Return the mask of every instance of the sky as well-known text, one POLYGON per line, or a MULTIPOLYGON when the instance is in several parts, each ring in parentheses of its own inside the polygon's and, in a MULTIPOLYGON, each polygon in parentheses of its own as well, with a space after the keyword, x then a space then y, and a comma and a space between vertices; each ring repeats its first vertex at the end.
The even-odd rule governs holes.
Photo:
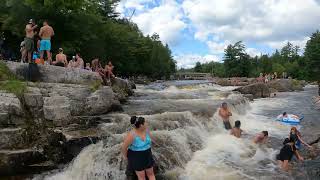
POLYGON ((320 0, 213 0, 121 0, 116 9, 120 13, 122 17, 131 18, 145 35, 159 34, 161 41, 168 44, 177 63, 178 68, 192 68, 198 61, 202 63, 214 61, 221 62, 223 58, 224 49, 228 45, 242 40, 246 46, 247 53, 252 56, 264 54, 272 54, 275 50, 280 48, 289 41, 295 45, 301 46, 302 51, 310 35, 318 29, 320 29, 320 0))

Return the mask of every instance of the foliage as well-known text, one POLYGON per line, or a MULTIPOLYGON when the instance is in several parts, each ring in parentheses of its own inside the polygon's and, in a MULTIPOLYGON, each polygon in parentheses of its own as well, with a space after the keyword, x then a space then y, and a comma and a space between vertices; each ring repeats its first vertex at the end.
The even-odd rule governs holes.
POLYGON ((3 90, 8 92, 11 93, 15 94, 18 97, 22 97, 24 92, 26 91, 27 87, 25 83, 26 82, 23 82, 19 80, 10 80, 6 81, 0 81, 0 90, 3 90))
POLYGON ((0 81, 9 80, 15 79, 15 77, 10 71, 8 67, 2 62, 0 62, 0 81))
POLYGON ((69 59, 77 52, 80 52, 86 62, 90 62, 94 58, 99 58, 104 65, 110 60, 115 67, 115 73, 119 76, 131 76, 146 75, 155 78, 169 77, 169 75, 175 72, 176 66, 171 54, 169 47, 161 42, 158 35, 148 36, 143 36, 142 32, 138 29, 137 25, 126 19, 120 18, 115 10, 118 0, 57 0, 53 1, 49 0, 4 0, 5 2, 0 4, 0 32, 3 32, 8 46, 18 54, 18 47, 24 36, 24 28, 29 18, 35 19, 39 27, 45 18, 54 29, 55 35, 52 40, 52 49, 55 54, 60 46, 63 48, 69 59))
POLYGON ((294 78, 320 82, 320 32, 318 31, 312 34, 306 45, 304 56, 299 55, 300 50, 300 46, 294 46, 292 43, 288 42, 280 50, 276 50, 272 55, 263 55, 254 57, 250 57, 245 51, 245 45, 240 41, 232 45, 233 44, 228 45, 226 49, 223 62, 213 62, 201 64, 198 61, 193 69, 184 69, 179 71, 189 71, 209 73, 219 77, 243 76, 250 77, 257 77, 261 73, 265 74, 277 72, 279 78, 283 74, 281 73, 286 72, 288 76, 294 78))

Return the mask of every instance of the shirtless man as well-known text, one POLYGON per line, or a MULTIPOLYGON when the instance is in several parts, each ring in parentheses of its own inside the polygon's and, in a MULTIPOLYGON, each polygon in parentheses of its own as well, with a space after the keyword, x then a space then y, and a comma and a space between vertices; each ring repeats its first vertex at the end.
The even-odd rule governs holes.
POLYGON ((35 33, 34 31, 37 27, 32 19, 30 19, 28 24, 27 24, 25 29, 26 35, 25 39, 24 39, 26 54, 27 54, 28 62, 31 63, 33 50, 34 50, 34 37, 35 33))
POLYGON ((59 48, 59 54, 56 55, 56 60, 51 63, 54 65, 63 67, 67 67, 68 64, 66 55, 63 53, 63 49, 61 48, 59 48))
POLYGON ((231 129, 230 134, 238 138, 240 138, 243 131, 240 127, 241 126, 241 122, 238 120, 234 122, 236 123, 235 124, 234 128, 231 129))
POLYGON ((80 55, 80 53, 76 53, 75 59, 77 60, 75 61, 76 63, 75 69, 76 68, 84 69, 84 62, 80 55))
POLYGON ((232 116, 232 114, 229 110, 226 102, 223 102, 221 108, 219 108, 219 114, 222 119, 226 130, 227 130, 231 129, 231 125, 229 119, 230 116, 232 116))
POLYGON ((268 136, 268 131, 262 131, 262 132, 256 135, 253 141, 255 144, 265 144, 267 142, 268 136))
POLYGON ((113 78, 114 76, 113 72, 112 72, 114 67, 111 62, 110 60, 107 65, 105 67, 105 71, 107 74, 107 75, 109 82, 111 77, 113 78))
POLYGON ((50 65, 51 60, 52 60, 50 51, 51 49, 51 41, 50 41, 52 36, 54 36, 54 31, 52 27, 48 25, 48 22, 46 21, 43 22, 43 28, 42 26, 39 33, 40 39, 41 37, 40 46, 40 58, 43 59, 44 53, 45 50, 46 52, 49 63, 50 65))

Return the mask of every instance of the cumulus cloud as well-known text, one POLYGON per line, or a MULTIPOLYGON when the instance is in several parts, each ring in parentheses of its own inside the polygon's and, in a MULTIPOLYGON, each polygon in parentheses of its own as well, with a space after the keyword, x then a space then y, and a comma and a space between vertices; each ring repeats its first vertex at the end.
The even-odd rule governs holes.
POLYGON ((213 55, 209 54, 203 56, 196 54, 184 54, 186 55, 182 55, 174 56, 174 58, 177 62, 178 69, 179 68, 193 68, 197 62, 203 63, 215 61, 213 62, 219 62, 219 57, 217 55, 213 55))
POLYGON ((241 40, 248 42, 253 42, 263 44, 271 44, 269 42, 281 42, 286 40, 295 41, 303 38, 320 27, 318 21, 320 17, 320 5, 314 0, 283 0, 279 1, 275 0, 267 0, 263 1, 259 0, 244 0, 240 1, 236 0, 226 0, 222 1, 218 0, 185 0, 183 3, 183 8, 187 17, 191 20, 193 25, 197 30, 194 37, 200 40, 207 40, 210 35, 217 36, 221 39, 231 41, 233 42, 241 40))
POLYGON ((159 2, 158 1, 159 5, 155 6, 149 6, 148 3, 156 3, 151 0, 124 0, 126 1, 121 1, 117 8, 117 11, 124 14, 125 9, 132 8, 140 11, 132 17, 132 21, 136 23, 145 35, 151 35, 155 33, 159 34, 160 38, 162 41, 171 45, 176 45, 181 38, 182 38, 181 31, 186 28, 187 24, 183 20, 184 16, 183 11, 181 8, 181 5, 174 0, 163 0, 159 2))

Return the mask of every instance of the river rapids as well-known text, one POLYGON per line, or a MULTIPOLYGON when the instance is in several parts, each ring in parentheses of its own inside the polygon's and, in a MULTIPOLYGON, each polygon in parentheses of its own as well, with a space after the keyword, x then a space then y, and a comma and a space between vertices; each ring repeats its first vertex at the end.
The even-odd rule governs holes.
MULTIPOLYGON (((99 127, 104 134, 102 141, 87 147, 69 164, 65 168, 51 172, 35 176, 35 180, 43 179, 48 180, 126 180, 125 170, 127 165, 120 155, 120 147, 124 136, 131 128, 129 118, 133 115, 145 117, 156 140, 152 148, 156 164, 157 179, 202 180, 227 180, 250 179, 254 180, 285 179, 319 179, 318 174, 313 172, 315 166, 319 170, 320 160, 307 160, 303 163, 294 162, 292 171, 285 173, 278 168, 275 158, 281 147, 283 139, 288 136, 290 126, 275 121, 275 117, 284 111, 298 114, 303 113, 305 117, 302 123, 298 128, 302 131, 303 136, 307 141, 317 137, 320 133, 319 118, 320 113, 312 105, 312 98, 316 93, 316 87, 309 86, 302 92, 279 93, 273 98, 258 99, 250 102, 241 95, 232 91, 236 87, 223 87, 204 81, 180 81, 172 82, 155 83, 147 86, 138 86, 135 94, 124 107, 124 111, 120 113, 111 113, 102 117, 106 119, 110 119, 110 123, 101 124, 99 127), (241 120, 241 127, 245 133, 240 139, 231 136, 228 131, 224 130, 222 121, 217 114, 217 110, 222 102, 227 102, 233 114, 231 118, 231 125, 236 120, 241 120), (258 146, 252 143, 253 136, 264 130, 269 131, 269 141, 266 145, 258 146)), ((301 151, 309 151, 307 148, 301 151)))

